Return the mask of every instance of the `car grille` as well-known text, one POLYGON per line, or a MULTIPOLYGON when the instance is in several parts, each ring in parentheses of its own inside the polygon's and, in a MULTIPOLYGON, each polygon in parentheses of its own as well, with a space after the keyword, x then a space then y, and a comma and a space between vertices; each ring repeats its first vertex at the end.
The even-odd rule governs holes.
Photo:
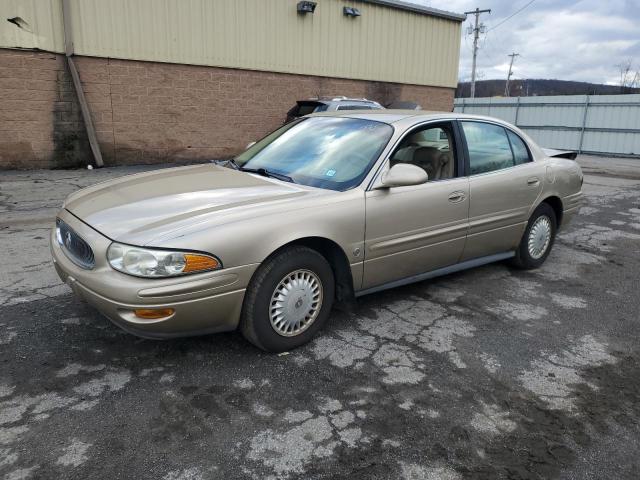
POLYGON ((57 240, 62 249, 70 260, 80 267, 86 269, 90 269, 94 268, 95 264, 94 254, 90 246, 70 227, 60 219, 56 219, 56 232, 57 240))

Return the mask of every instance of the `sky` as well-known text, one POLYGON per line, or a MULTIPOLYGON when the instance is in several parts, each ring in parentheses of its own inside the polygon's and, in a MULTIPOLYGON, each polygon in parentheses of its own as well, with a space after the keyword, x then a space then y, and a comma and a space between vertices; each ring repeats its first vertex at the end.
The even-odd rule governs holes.
MULTIPOLYGON (((497 25, 527 4, 530 0, 410 0, 415 3, 439 9, 461 13, 479 8, 492 10, 491 14, 481 14, 481 20, 486 26, 486 33, 480 36, 478 58, 478 79, 506 79, 510 59, 507 55, 513 52, 521 54, 514 62, 514 78, 546 78, 615 84, 619 84, 620 74, 618 64, 631 60, 635 70, 640 70, 640 0, 536 0, 503 24, 497 25)), ((467 34, 467 28, 475 17, 471 14, 463 25, 459 78, 463 81, 470 80, 471 73, 473 37, 467 34)))

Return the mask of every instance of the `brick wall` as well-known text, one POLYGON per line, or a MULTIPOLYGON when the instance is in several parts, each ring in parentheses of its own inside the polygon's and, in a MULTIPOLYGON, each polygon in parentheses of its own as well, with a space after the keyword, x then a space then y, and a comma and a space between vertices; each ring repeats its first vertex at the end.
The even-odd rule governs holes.
POLYGON ((89 147, 80 111, 63 55, 5 50, 0 50, 0 168, 64 168, 84 163, 89 147))
MULTIPOLYGON (((104 160, 106 165, 184 161, 225 157, 238 153, 246 145, 282 124, 286 113, 298 99, 321 95, 341 95, 370 98, 385 103, 395 100, 414 100, 427 109, 451 111, 454 89, 218 68, 84 57, 77 57, 76 63, 95 125, 104 160)), ((86 163, 91 156, 63 56, 51 54, 0 50, 0 113, 3 122, 0 128, 0 168, 22 168, 63 167, 86 163)))

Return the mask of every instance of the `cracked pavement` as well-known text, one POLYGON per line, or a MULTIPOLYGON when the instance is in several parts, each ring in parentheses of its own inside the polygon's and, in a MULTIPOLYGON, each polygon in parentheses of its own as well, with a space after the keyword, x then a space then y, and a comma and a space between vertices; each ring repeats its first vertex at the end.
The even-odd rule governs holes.
POLYGON ((542 479, 635 479, 640 477, 640 305, 636 291, 640 280, 640 160, 581 157, 585 172, 586 204, 570 226, 562 230, 544 267, 523 273, 500 263, 364 297, 351 312, 335 311, 321 335, 309 345, 282 356, 259 352, 235 333, 159 342, 139 339, 122 332, 74 296, 58 279, 49 260, 48 232, 63 198, 75 189, 114 177, 159 166, 122 167, 88 171, 0 172, 0 479, 107 479, 124 478, 177 480, 230 479, 542 479))

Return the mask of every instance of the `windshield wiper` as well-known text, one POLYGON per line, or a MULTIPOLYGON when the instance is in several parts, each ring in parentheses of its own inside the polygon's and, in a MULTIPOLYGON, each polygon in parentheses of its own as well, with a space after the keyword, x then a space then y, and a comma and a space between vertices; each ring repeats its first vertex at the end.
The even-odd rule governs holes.
POLYGON ((268 170, 264 168, 259 168, 255 169, 243 167, 239 167, 240 170, 245 172, 252 173, 256 173, 262 176, 274 178, 291 183, 296 183, 292 177, 282 174, 268 170))
POLYGON ((296 183, 292 178, 286 175, 271 171, 264 168, 259 168, 255 169, 242 167, 236 161, 233 158, 225 160, 216 160, 212 162, 218 165, 250 173, 256 173, 262 176, 274 178, 292 183, 296 183))
POLYGON ((211 163, 225 167, 228 167, 237 170, 241 170, 241 167, 236 163, 235 159, 231 158, 232 159, 219 160, 215 160, 211 163))

